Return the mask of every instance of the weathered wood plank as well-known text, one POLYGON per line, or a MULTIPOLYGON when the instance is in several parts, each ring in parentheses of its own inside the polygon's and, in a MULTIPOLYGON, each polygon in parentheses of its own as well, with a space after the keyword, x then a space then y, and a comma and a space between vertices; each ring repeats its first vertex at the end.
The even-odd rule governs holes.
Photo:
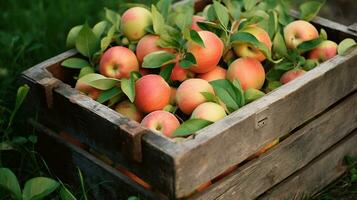
POLYGON ((65 141, 51 130, 38 123, 32 122, 32 124, 40 134, 39 139, 38 149, 45 159, 53 171, 67 183, 71 183, 78 186, 79 184, 78 180, 77 167, 79 167, 85 177, 86 186, 89 186, 89 192, 93 199, 126 199, 130 196, 138 196, 142 199, 152 200, 163 199, 167 199, 163 196, 155 193, 140 186, 124 175, 123 175, 118 171, 99 160, 87 152, 65 141))
POLYGON ((354 94, 340 102, 335 106, 312 121, 289 137, 272 150, 263 155, 257 159, 247 163, 228 177, 217 183, 207 190, 192 199, 212 200, 217 199, 234 199, 239 193, 239 200, 246 200, 254 199, 281 181, 306 165, 311 161, 343 138, 357 128, 357 93, 354 94))
POLYGON ((354 131, 351 135, 326 152, 307 166, 291 176, 278 185, 273 188, 261 197, 258 199, 265 200, 297 199, 299 199, 305 195, 314 194, 342 175, 345 171, 347 167, 343 164, 344 157, 347 155, 357 155, 357 150, 356 146, 357 142, 357 131, 354 131))
POLYGON ((241 162, 251 155, 256 151, 275 139, 284 135, 290 132, 318 114, 345 96, 357 89, 357 68, 354 66, 357 61, 357 49, 354 49, 350 54, 344 57, 338 56, 322 64, 303 76, 281 87, 262 98, 248 105, 226 117, 226 118, 200 131, 198 135, 193 139, 184 142, 180 145, 181 153, 175 157, 176 169, 176 196, 181 197, 188 195, 192 192, 192 188, 196 188, 201 184, 210 180, 222 172, 230 166, 241 162), (257 123, 261 118, 266 118, 266 125, 260 129, 256 129, 257 123))

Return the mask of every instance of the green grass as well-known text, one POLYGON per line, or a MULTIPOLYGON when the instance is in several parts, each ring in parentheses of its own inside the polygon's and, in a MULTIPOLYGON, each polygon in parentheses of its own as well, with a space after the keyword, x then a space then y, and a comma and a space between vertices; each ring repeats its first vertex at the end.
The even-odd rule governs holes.
MULTIPOLYGON (((0 137, 5 131, 4 125, 9 117, 13 108, 17 88, 19 85, 17 81, 22 71, 38 63, 56 55, 66 50, 65 43, 66 36, 71 27, 86 22, 92 25, 99 20, 103 13, 101 8, 108 7, 114 10, 118 10, 127 1, 123 0, 35 0, 10 0, 1 4, 0 9, 0 107, 0 137)), ((25 180, 33 176, 46 174, 43 167, 33 155, 33 144, 29 143, 28 146, 22 146, 20 151, 9 157, 17 157, 16 161, 2 163, 0 158, 0 165, 13 168, 21 180, 25 180)), ((353 174, 351 172, 329 187, 316 197, 310 197, 306 199, 317 200, 357 199, 357 189, 356 181, 352 181, 353 174)), ((24 115, 20 113, 15 119, 15 124, 14 129, 10 132, 14 135, 28 136, 35 133, 26 129, 23 125, 24 115)), ((141 1, 147 3, 151 1, 141 1)))

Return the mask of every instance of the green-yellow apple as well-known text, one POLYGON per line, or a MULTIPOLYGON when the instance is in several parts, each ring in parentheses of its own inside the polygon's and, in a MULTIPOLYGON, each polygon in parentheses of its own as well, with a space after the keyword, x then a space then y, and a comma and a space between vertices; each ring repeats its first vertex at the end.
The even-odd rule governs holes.
POLYGON ((134 52, 129 49, 125 47, 120 46, 116 46, 110 48, 104 53, 102 57, 101 57, 99 70, 102 75, 112 78, 118 78, 116 79, 125 78, 129 78, 130 76, 130 72, 139 70, 139 65, 138 61, 134 52))
POLYGON ((201 31, 202 29, 198 26, 197 22, 201 22, 206 20, 205 19, 203 16, 194 15, 192 18, 192 23, 191 28, 192 30, 201 31))
POLYGON ((194 55, 195 58, 197 63, 194 66, 190 67, 190 71, 197 73, 206 73, 210 71, 215 67, 216 67, 220 60, 222 56, 224 47, 222 40, 216 35, 214 33, 207 31, 198 31, 198 33, 202 40, 203 40, 204 46, 205 47, 201 46, 195 42, 190 40, 187 44, 187 50, 194 55))
POLYGON ((85 83, 78 81, 77 82, 75 86, 76 89, 88 96, 94 100, 96 100, 99 96, 101 92, 101 90, 95 88, 85 83))
POLYGON ((178 88, 176 94, 176 101, 178 106, 182 112, 188 115, 190 115, 195 108, 206 101, 205 97, 202 94, 202 92, 206 92, 209 93, 214 94, 214 90, 212 86, 206 80, 194 78, 195 79, 189 79, 183 82, 178 88))
POLYGON ((297 48, 298 45, 306 41, 307 41, 319 38, 319 34, 316 28, 310 23, 306 21, 302 20, 298 20, 290 23, 284 28, 284 36, 285 42, 287 47, 291 49, 297 48))
POLYGON ((308 57, 310 59, 316 60, 320 62, 323 62, 327 60, 332 58, 337 55, 337 50, 338 46, 335 42, 327 40, 321 43, 315 48, 309 52, 308 57))
POLYGON ((146 28, 152 25, 152 16, 150 11, 142 7, 132 7, 124 12, 121 18, 121 28, 123 32, 123 33, 128 39, 133 41, 138 40, 143 37, 146 33, 146 28))
POLYGON ((225 79, 226 78, 227 70, 219 66, 216 66, 214 69, 206 73, 200 74, 196 77, 199 78, 203 79, 209 82, 212 81, 221 79, 225 79))
MULTIPOLYGON (((248 43, 247 43, 238 42, 233 44, 233 48, 236 54, 240 57, 245 57, 254 58, 261 62, 265 60, 266 56, 257 48, 248 43)), ((243 30, 243 32, 249 33, 255 36, 257 40, 265 44, 270 51, 272 47, 272 43, 268 33, 263 29, 257 26, 249 26, 249 27, 243 30)))
POLYGON ((164 50, 173 53, 174 51, 173 49, 165 48, 163 48, 157 45, 157 41, 161 38, 159 36, 155 35, 146 35, 140 39, 137 45, 136 50, 136 55, 140 63, 142 63, 145 56, 149 54, 157 51, 161 51, 164 50))
POLYGON ((207 120, 212 122, 216 122, 223 118, 227 116, 225 110, 221 105, 211 102, 205 102, 196 107, 192 113, 191 118, 192 119, 202 119, 207 120))
POLYGON ((246 104, 247 103, 249 103, 258 99, 264 96, 265 94, 265 93, 261 91, 254 88, 251 88, 244 91, 244 96, 246 104))
POLYGON ((305 74, 306 72, 305 70, 299 69, 292 69, 294 70, 290 70, 284 73, 280 79, 280 82, 283 84, 285 84, 305 74))
POLYGON ((173 114, 166 111, 160 110, 149 113, 147 116, 145 116, 141 123, 144 126, 154 131, 159 132, 168 137, 172 137, 173 132, 180 126, 180 122, 178 120, 173 114))
POLYGON ((131 102, 126 100, 118 104, 115 108, 116 111, 121 114, 127 117, 132 120, 136 121, 140 123, 143 117, 143 114, 136 108, 135 104, 131 103, 131 102))
POLYGON ((170 87, 162 77, 158 75, 150 74, 143 77, 136 81, 135 86, 135 100, 134 102, 136 106, 140 111, 145 113, 149 113, 156 110, 161 110, 169 103, 171 90, 170 87))
POLYGON ((265 73, 264 68, 261 63, 257 60, 252 58, 240 58, 231 63, 227 71, 227 79, 231 81, 235 80, 235 79, 239 80, 241 85, 243 89, 244 90, 251 89, 249 88, 261 89, 264 83, 265 79, 265 73))

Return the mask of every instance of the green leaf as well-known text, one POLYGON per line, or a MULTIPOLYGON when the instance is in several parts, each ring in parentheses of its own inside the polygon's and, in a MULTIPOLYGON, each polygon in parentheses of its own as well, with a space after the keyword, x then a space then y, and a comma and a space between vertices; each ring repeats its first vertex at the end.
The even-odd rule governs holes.
POLYGON ((120 82, 120 80, 112 78, 108 78, 100 74, 92 73, 90 73, 80 78, 78 81, 89 85, 100 90, 106 90, 110 89, 120 82))
POLYGON ((109 23, 106 21, 102 21, 98 23, 93 27, 93 31, 95 35, 99 38, 102 36, 109 26, 109 23))
POLYGON ((77 199, 63 184, 60 190, 60 194, 61 200, 77 200, 77 199))
POLYGON ((193 134, 203 128, 213 123, 213 122, 201 119, 189 119, 181 124, 175 131, 173 134, 173 137, 179 137, 188 136, 193 134))
POLYGON ((167 83, 170 79, 171 74, 174 67, 175 67, 175 63, 172 63, 166 66, 165 67, 160 73, 160 76, 164 78, 166 82, 167 80, 167 83))
POLYGON ((155 6, 153 5, 152 4, 151 8, 153 24, 153 29, 156 34, 160 35, 165 33, 165 21, 163 17, 159 12, 155 6))
POLYGON ((26 200, 38 200, 42 199, 50 194, 56 190, 60 185, 58 182, 52 179, 45 177, 38 177, 30 179, 26 182, 24 187, 23 194, 23 199, 26 200))
POLYGON ((277 70, 281 70, 288 71, 294 68, 294 64, 290 62, 283 62, 278 64, 277 64, 273 67, 277 70))
POLYGON ((228 11, 222 4, 217 1, 213 1, 213 5, 215 13, 219 21, 223 27, 227 29, 227 28, 229 21, 229 16, 228 11))
POLYGON ((327 40, 328 38, 327 32, 323 29, 321 27, 319 37, 320 38, 323 40, 327 40))
POLYGON ((116 12, 107 8, 105 8, 105 12, 106 18, 115 28, 116 31, 119 31, 120 30, 120 26, 121 16, 116 12))
POLYGON ((344 39, 343 42, 342 40, 338 46, 338 54, 341 55, 345 55, 347 51, 351 48, 356 46, 357 45, 355 40, 354 40, 350 38, 346 38, 348 39, 344 39))
POLYGON ((164 18, 167 18, 169 14, 171 6, 172 0, 159 0, 156 5, 157 7, 157 8, 164 18))
POLYGON ((268 85, 266 89, 264 90, 267 92, 273 91, 274 90, 280 87, 281 85, 282 87, 282 83, 279 81, 268 81, 268 85))
POLYGON ((205 48, 205 46, 204 42, 200 36, 197 31, 193 30, 190 30, 190 37, 192 41, 193 41, 202 47, 205 48))
POLYGON ((232 83, 235 89, 235 93, 237 101, 237 102, 239 106, 240 107, 244 106, 246 102, 245 101, 243 88, 242 87, 239 80, 238 79, 234 79, 231 83, 232 83))
POLYGON ((99 39, 90 28, 88 25, 89 24, 85 24, 80 31, 76 39, 76 49, 83 55, 87 57, 92 57, 92 56, 99 48, 99 39))
POLYGON ((187 69, 189 68, 193 65, 197 64, 196 60, 193 54, 188 52, 189 53, 186 53, 184 58, 183 59, 179 61, 180 67, 185 68, 183 69, 187 69))
POLYGON ((65 60, 60 64, 63 66, 68 68, 77 69, 82 69, 82 68, 91 66, 89 62, 87 60, 79 58, 69 58, 65 60))
POLYGON ((248 89, 244 92, 244 97, 246 102, 249 103, 254 101, 264 96, 265 94, 265 93, 259 90, 252 88, 248 89))
POLYGON ((132 196, 127 199, 128 200, 140 200, 138 197, 132 196))
POLYGON ((131 102, 134 102, 135 98, 135 84, 136 80, 140 78, 141 76, 141 74, 135 72, 131 72, 130 77, 130 79, 122 79, 121 84, 121 89, 126 96, 128 97, 131 102))
POLYGON ((324 41, 320 38, 317 38, 317 39, 306 41, 298 45, 297 48, 300 52, 304 52, 309 51, 313 49, 318 46, 321 42, 322 42, 324 41))
POLYGON ((273 68, 271 69, 270 69, 266 75, 266 79, 269 81, 279 81, 283 73, 285 73, 285 71, 283 70, 278 70, 273 68))
POLYGON ((213 102, 219 104, 219 99, 213 94, 209 92, 201 92, 202 96, 203 95, 207 102, 213 102))
POLYGON ((240 19, 241 13, 241 5, 238 1, 224 0, 223 1, 227 8, 229 13, 233 19, 237 21, 238 20, 240 19))
POLYGON ((325 1, 320 2, 318 1, 309 1, 305 3, 303 3, 300 7, 300 19, 306 20, 307 21, 311 21, 318 13, 323 5, 324 5, 325 1))
POLYGON ((274 53, 278 55, 275 55, 279 58, 280 58, 286 55, 287 53, 287 47, 286 47, 284 39, 281 33, 279 32, 277 32, 273 40, 273 44, 272 48, 274 53))
POLYGON ((232 83, 231 83, 227 80, 214 80, 216 81, 212 81, 209 83, 213 86, 215 93, 221 101, 225 104, 227 108, 229 113, 231 113, 239 109, 239 105, 241 101, 237 95, 237 92, 235 88, 232 83))
POLYGON ((67 36, 66 45, 68 47, 74 47, 76 42, 76 37, 77 39, 78 34, 82 28, 83 26, 84 25, 80 25, 73 27, 69 32, 67 36))
POLYGON ((167 64, 173 61, 176 57, 175 55, 166 51, 156 51, 145 56, 143 62, 142 67, 145 68, 158 68, 167 64))
POLYGON ((0 168, 0 188, 2 188, 8 192, 9 192, 11 197, 16 200, 21 200, 22 198, 21 194, 21 190, 17 179, 15 175, 10 169, 6 168, 0 168))
POLYGON ((257 3, 257 0, 243 0, 243 4, 246 11, 252 10, 257 3))
POLYGON ((106 102, 112 98, 120 94, 121 93, 122 93, 121 89, 117 87, 114 87, 110 89, 105 91, 101 92, 100 96, 98 97, 96 101, 100 103, 102 103, 106 102))
POLYGON ((95 73, 95 72, 93 68, 94 67, 85 67, 81 69, 79 74, 78 77, 79 79, 88 74, 95 73))
POLYGON ((30 89, 30 87, 29 86, 25 84, 26 85, 21 86, 18 88, 16 97, 14 110, 11 113, 11 114, 8 125, 10 127, 12 124, 14 118, 19 109, 23 103, 30 89))

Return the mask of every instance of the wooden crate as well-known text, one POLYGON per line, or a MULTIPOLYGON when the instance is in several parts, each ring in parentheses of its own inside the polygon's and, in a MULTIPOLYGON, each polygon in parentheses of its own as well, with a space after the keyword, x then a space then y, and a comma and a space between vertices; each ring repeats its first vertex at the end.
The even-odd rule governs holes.
MULTIPOLYGON (((179 143, 154 133, 142 127, 137 123, 126 118, 107 107, 81 94, 73 88, 74 83, 72 78, 77 71, 60 67, 60 63, 67 58, 80 55, 72 49, 33 67, 23 73, 22 80, 30 86, 31 90, 27 102, 32 111, 37 113, 38 121, 56 131, 65 131, 100 153, 129 169, 146 181, 170 200, 190 196, 201 185, 215 178, 227 169, 244 161, 258 150, 275 140, 292 132, 297 132, 289 137, 274 150, 275 154, 270 153, 252 162, 246 163, 223 181, 215 184, 208 190, 192 198, 201 199, 230 198, 238 194, 241 199, 253 199, 263 194, 277 184, 306 167, 321 155, 329 149, 341 149, 335 146, 356 127, 356 96, 351 94, 356 91, 357 85, 357 50, 356 48, 344 56, 337 56, 320 65, 303 76, 277 89, 258 100, 247 105, 218 122, 199 131, 196 136, 179 143), (317 120, 331 112, 330 107, 335 105, 339 108, 340 102, 351 102, 341 116, 337 113, 331 114, 333 121, 320 126, 317 120), (332 126, 325 130, 323 126, 332 126), (284 161, 282 155, 287 156, 284 161), (300 142, 299 138, 307 143, 300 142), (330 136, 325 138, 322 134, 330 136)), ((326 30, 331 40, 340 41, 347 37, 356 39, 357 34, 346 26, 318 17, 312 22, 317 26, 326 30)), ((345 141, 357 141, 352 136, 345 141)), ((281 189, 290 187, 281 185, 281 189)), ((197 8, 203 4, 196 4, 197 8)), ((274 196, 274 189, 270 192, 274 196)), ((333 152, 341 150, 330 150, 333 152)))

